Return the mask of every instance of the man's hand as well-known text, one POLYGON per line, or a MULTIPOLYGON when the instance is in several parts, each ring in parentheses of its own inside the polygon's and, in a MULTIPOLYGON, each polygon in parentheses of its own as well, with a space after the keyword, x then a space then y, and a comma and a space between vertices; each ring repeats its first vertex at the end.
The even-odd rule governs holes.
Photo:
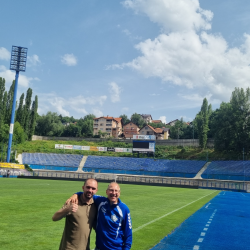
POLYGON ((53 221, 57 221, 60 220, 67 215, 67 214, 76 212, 78 209, 78 205, 76 204, 71 203, 70 205, 66 205, 55 213, 52 218, 53 221))
POLYGON ((76 212, 78 210, 78 206, 79 205, 75 204, 72 203, 69 207, 69 211, 67 212, 76 212))
POLYGON ((75 194, 71 196, 66 202, 67 205, 71 203, 74 204, 78 204, 78 196, 79 195, 75 194))

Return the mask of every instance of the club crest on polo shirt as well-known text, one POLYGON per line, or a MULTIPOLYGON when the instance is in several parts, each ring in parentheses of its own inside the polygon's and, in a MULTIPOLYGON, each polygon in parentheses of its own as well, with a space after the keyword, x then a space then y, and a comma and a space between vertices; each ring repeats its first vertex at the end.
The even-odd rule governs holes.
POLYGON ((116 222, 118 219, 114 213, 112 216, 111 214, 111 220, 114 222, 116 222))

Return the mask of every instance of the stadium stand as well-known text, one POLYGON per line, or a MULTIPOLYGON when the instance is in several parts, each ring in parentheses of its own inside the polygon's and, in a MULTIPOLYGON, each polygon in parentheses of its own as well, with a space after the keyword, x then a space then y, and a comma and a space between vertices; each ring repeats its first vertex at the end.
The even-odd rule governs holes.
POLYGON ((89 171, 103 173, 131 174, 140 174, 158 176, 180 177, 193 178, 197 174, 200 169, 204 166, 206 162, 204 161, 177 160, 157 160, 145 158, 114 157, 94 156, 88 156, 88 157, 82 171, 89 171))
POLYGON ((229 180, 233 180, 250 181, 250 161, 213 161, 202 174, 201 177, 205 179, 214 179, 229 180))
POLYGON ((83 155, 62 154, 55 154, 35 153, 24 153, 23 152, 22 157, 23 164, 29 164, 32 169, 40 169, 62 171, 76 171, 78 168, 82 159, 83 155))
MULTIPOLYGON (((10 178, 14 178, 18 176, 24 175, 27 176, 31 176, 32 174, 28 171, 24 169, 9 169, 10 171, 10 178)), ((8 169, 4 168, 0 168, 0 177, 6 177, 7 175, 7 173, 8 169)))

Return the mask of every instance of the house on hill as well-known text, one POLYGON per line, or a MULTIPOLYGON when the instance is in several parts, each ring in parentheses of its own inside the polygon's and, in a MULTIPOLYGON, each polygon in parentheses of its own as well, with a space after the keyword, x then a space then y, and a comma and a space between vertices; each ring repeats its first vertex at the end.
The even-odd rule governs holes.
POLYGON ((151 123, 152 121, 153 120, 151 115, 149 114, 141 114, 141 116, 146 123, 151 123))
POLYGON ((123 126, 123 132, 124 136, 126 139, 129 138, 133 138, 133 135, 137 135, 139 134, 139 130, 140 130, 138 126, 135 124, 131 122, 127 123, 127 124, 123 126))
POLYGON ((104 116, 102 117, 94 118, 93 121, 93 135, 98 135, 99 130, 100 131, 104 133, 105 132, 106 132, 108 137, 112 137, 117 138, 122 135, 122 118, 118 118, 110 117, 109 116, 105 117, 104 116))
POLYGON ((148 125, 144 126, 139 132, 140 135, 154 135, 156 136, 156 140, 159 140, 168 139, 169 135, 169 133, 170 129, 168 128, 153 128, 152 126, 148 125))

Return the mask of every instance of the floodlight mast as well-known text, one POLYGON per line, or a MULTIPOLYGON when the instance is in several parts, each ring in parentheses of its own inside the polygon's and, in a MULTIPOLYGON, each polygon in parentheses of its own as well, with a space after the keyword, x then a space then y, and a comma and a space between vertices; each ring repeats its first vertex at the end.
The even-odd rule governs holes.
POLYGON ((16 106, 16 99, 17 89, 18 85, 19 71, 21 71, 25 72, 26 68, 27 54, 28 49, 23 47, 17 46, 12 46, 11 58, 10 65, 10 70, 14 70, 16 71, 15 80, 14 93, 13 98, 12 109, 10 125, 9 136, 8 146, 7 157, 7 161, 9 164, 10 160, 11 150, 12 142, 14 127, 15 110, 16 106))

